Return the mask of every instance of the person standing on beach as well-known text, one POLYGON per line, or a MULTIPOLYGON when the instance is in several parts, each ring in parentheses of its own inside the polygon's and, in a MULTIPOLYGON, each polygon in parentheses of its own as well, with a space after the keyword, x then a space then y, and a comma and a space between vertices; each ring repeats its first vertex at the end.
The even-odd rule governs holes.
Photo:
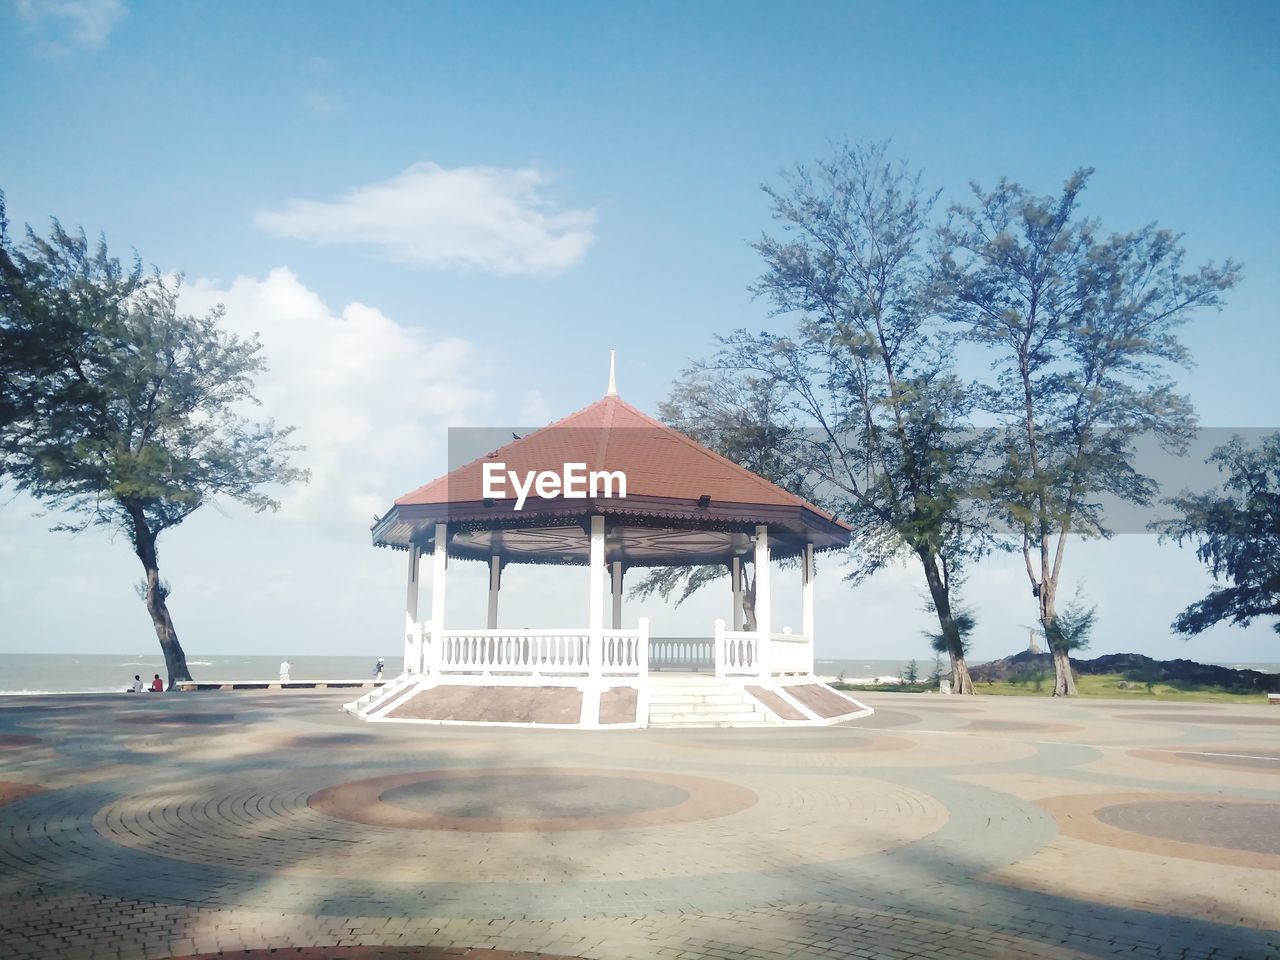
POLYGON ((375 665, 373 672, 373 677, 375 680, 379 680, 383 679, 384 664, 385 664, 384 658, 379 657, 375 665))
POLYGON ((292 665, 290 661, 286 659, 281 662, 279 669, 279 678, 281 682, 290 682, 290 673, 292 665))

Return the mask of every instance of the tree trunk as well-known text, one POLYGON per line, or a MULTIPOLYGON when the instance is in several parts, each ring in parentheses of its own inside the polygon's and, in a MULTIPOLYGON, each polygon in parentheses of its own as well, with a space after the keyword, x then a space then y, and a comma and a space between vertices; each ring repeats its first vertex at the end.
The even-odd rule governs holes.
POLYGON ((954 620, 949 597, 949 587, 939 570, 938 557, 926 548, 919 550, 917 554, 923 566, 933 603, 938 616, 942 634, 946 639, 952 674, 952 693, 970 695, 974 693, 972 681, 968 671, 961 636, 954 620))
POLYGON ((1040 586, 1040 595, 1041 621, 1053 658, 1055 673, 1053 696, 1076 696, 1077 692, 1068 651, 1060 649, 1053 641, 1052 626, 1056 617, 1056 577, 1046 575, 1040 586))
POLYGON ((1055 670, 1055 683, 1053 696, 1077 696, 1077 691, 1069 658, 1069 654, 1065 651, 1054 649, 1053 658, 1055 670))
POLYGON ((750 577, 747 577, 743 568, 743 588, 742 593, 743 615, 743 630, 749 632, 756 630, 755 605, 755 585, 756 581, 754 568, 750 577))
POLYGON ((166 602, 167 588, 162 584, 158 567, 158 556, 155 544, 155 535, 150 530, 140 509, 129 509, 134 528, 133 536, 136 553, 144 568, 145 578, 144 600, 165 657, 168 680, 167 689, 173 690, 177 682, 192 680, 183 650, 178 639, 166 602))

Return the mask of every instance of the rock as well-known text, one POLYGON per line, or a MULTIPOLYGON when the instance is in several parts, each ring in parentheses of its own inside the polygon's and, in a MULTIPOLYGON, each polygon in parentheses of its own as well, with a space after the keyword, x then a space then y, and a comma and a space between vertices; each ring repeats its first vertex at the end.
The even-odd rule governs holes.
MULTIPOLYGON (((1280 674, 1268 674, 1253 670, 1241 670, 1183 659, 1159 661, 1145 655, 1125 653, 1104 655, 1093 659, 1070 659, 1076 675, 1121 674, 1144 683, 1149 679, 1158 682, 1184 682, 1201 685, 1210 685, 1239 690, 1265 692, 1280 692, 1280 674)), ((1013 655, 971 667, 970 674, 974 682, 1002 682, 1038 669, 1043 670, 1052 678, 1054 672, 1051 653, 1035 654, 1025 650, 1013 655)))

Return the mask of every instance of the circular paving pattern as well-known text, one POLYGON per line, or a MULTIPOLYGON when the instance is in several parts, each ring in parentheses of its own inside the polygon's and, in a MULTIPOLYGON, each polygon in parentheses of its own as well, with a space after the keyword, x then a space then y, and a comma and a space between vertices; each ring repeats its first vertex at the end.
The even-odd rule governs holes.
POLYGON ((967 722, 965 729, 974 731, 991 732, 1011 732, 1015 733, 1030 732, 1066 732, 1079 731, 1081 727, 1073 725, 1027 721, 1012 721, 972 720, 967 722))
POLYGON ((1239 726, 1267 726, 1280 730, 1280 717, 1274 718, 1242 715, 1208 715, 1198 712, 1193 715, 1178 713, 1147 713, 1126 715, 1123 719, 1130 721, 1137 720, 1183 724, 1207 724, 1239 726))
POLYGON ((393 788, 382 795, 380 801, 450 821, 462 820, 480 823, 508 823, 528 821, 530 812, 536 813, 540 829, 550 820, 573 818, 582 822, 603 817, 623 825, 630 815, 673 808, 690 800, 690 792, 668 782, 623 777, 587 776, 550 772, 449 778, 429 778, 393 788))
POLYGON ((233 713, 172 713, 157 711, 115 718, 118 723, 151 726, 208 726, 234 723, 238 717, 233 713))
POLYGON ((586 830, 607 830, 691 821, 734 814, 754 804, 758 798, 748 790, 723 781, 683 775, 611 771, 528 768, 487 770, 450 770, 372 778, 318 791, 307 800, 312 809, 352 822, 406 829, 516 832, 586 830))
POLYGON ((804 736, 775 736, 754 736, 750 737, 682 739, 676 742, 678 746, 693 746, 720 751, 730 750, 755 751, 761 750, 778 751, 833 752, 858 751, 869 752, 913 749, 916 743, 905 738, 888 736, 845 736, 840 738, 804 736))
POLYGON ((275 948, 175 956, 171 960, 224 960, 228 958, 243 958, 247 960, 280 960, 285 957, 295 960, 583 960, 559 954, 518 952, 486 948, 438 947, 423 947, 332 946, 321 947, 275 948))
POLYGON ((1213 799, 1191 794, 1180 795, 1132 793, 1071 795, 1043 799, 1037 802, 1054 816, 1063 835, 1097 844, 1161 856, 1219 864, 1280 870, 1280 802, 1213 799))
POLYGON ((376 884, 452 882, 543 883, 549 875, 574 877, 577 883, 703 876, 805 866, 879 853, 925 837, 946 825, 947 810, 936 798, 908 786, 869 777, 827 772, 781 777, 768 770, 735 772, 730 780, 665 772, 559 767, 446 769, 367 778, 334 784, 332 770, 258 770, 252 779, 215 778, 142 788, 103 804, 85 825, 44 837, 37 831, 17 838, 25 859, 57 865, 103 855, 91 845, 102 841, 148 855, 251 876, 328 878, 361 876, 376 884))
POLYGON ((330 733, 332 734, 302 734, 278 739, 274 741, 277 745, 290 749, 320 749, 369 747, 378 744, 377 738, 364 734, 330 733))
POLYGON ((33 795, 43 792, 44 788, 38 785, 21 782, 6 781, 0 780, 0 806, 13 802, 24 797, 33 795))
POLYGON ((1262 804, 1247 804, 1209 800, 1190 800, 1119 804, 1102 808, 1094 815, 1103 823, 1119 829, 1152 837, 1258 853, 1280 854, 1280 805, 1262 804))
POLYGON ((1240 744, 1231 744, 1223 746, 1208 746, 1192 751, 1138 749, 1128 751, 1129 755, 1142 759, 1183 766, 1227 768, 1280 775, 1280 750, 1269 748, 1258 748, 1240 744))

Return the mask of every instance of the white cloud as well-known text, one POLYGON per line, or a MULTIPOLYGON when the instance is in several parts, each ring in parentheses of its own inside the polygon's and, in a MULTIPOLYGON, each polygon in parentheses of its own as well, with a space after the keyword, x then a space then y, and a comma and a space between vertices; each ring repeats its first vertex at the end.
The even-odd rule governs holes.
POLYGON ((426 267, 477 269, 499 274, 548 275, 559 273, 581 261, 594 240, 594 210, 559 210, 543 191, 550 179, 537 169, 510 170, 479 166, 446 169, 426 161, 414 165, 389 180, 357 187, 332 202, 292 199, 282 210, 257 212, 254 224, 269 233, 324 244, 369 245, 391 261, 426 267))
POLYGON ((444 471, 447 427, 465 424, 473 410, 491 401, 488 393, 472 384, 480 378, 472 344, 458 338, 433 339, 397 323, 375 308, 354 301, 336 313, 286 268, 276 268, 264 280, 240 276, 226 289, 204 279, 183 288, 182 309, 201 313, 218 302, 226 305, 225 327, 241 335, 260 334, 269 369, 258 377, 256 392, 263 405, 256 414, 298 427, 296 439, 307 448, 299 462, 313 471, 310 485, 294 487, 282 496, 283 515, 336 528, 363 530, 374 514, 386 511, 393 499, 444 471))
POLYGON ((66 55, 74 49, 97 49, 102 47, 116 24, 127 13, 123 0, 16 0, 17 13, 29 30, 42 38, 35 49, 38 54, 49 57, 66 55))
POLYGON ((531 388, 526 391, 517 422, 523 426, 537 428, 544 426, 551 421, 552 415, 549 406, 541 392, 535 388, 531 388))
POLYGON ((303 99, 304 106, 311 112, 319 114, 330 114, 339 111, 343 104, 338 97, 315 91, 306 94, 303 99))

